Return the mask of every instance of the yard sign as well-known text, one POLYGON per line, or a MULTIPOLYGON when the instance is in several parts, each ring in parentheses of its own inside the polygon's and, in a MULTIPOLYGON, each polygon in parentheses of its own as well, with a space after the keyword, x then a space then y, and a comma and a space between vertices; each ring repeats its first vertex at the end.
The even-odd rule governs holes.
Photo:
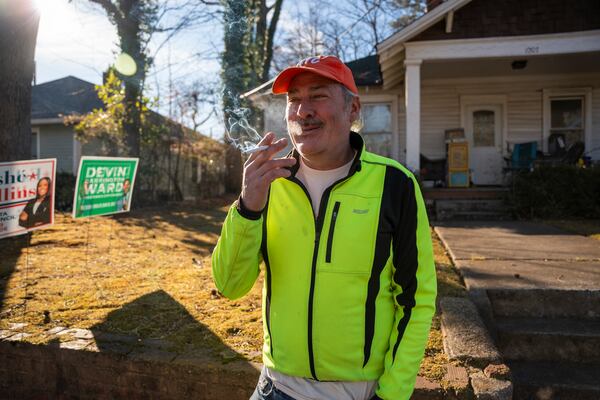
POLYGON ((78 172, 73 204, 73 217, 78 218, 120 213, 129 211, 139 158, 93 157, 86 156, 81 158, 78 172))
POLYGON ((54 204, 56 159, 41 159, 39 160, 31 160, 0 163, 0 238, 19 235, 51 225, 54 221, 54 204))

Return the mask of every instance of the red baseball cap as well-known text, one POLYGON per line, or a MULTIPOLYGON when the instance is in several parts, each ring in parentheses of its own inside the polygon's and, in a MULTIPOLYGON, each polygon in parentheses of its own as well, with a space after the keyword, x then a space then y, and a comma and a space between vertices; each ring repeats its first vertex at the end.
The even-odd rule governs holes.
POLYGON ((280 94, 287 93, 289 85, 293 78, 299 74, 305 72, 310 72, 333 80, 342 84, 354 94, 358 95, 358 91, 351 71, 340 59, 334 56, 320 56, 316 57, 310 57, 301 61, 294 67, 289 67, 280 72, 273 82, 272 89, 272 94, 280 94))

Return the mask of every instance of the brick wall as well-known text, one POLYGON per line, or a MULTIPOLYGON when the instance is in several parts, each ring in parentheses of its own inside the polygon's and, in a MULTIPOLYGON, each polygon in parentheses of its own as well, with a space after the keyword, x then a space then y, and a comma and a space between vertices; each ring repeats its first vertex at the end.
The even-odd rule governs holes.
POLYGON ((482 0, 475 0, 455 12, 452 33, 445 33, 445 19, 415 37, 411 41, 458 39, 470 38, 543 34, 600 29, 600 0, 578 0, 574 1, 556 0, 504 0, 500 1, 482 0))
POLYGON ((209 399, 248 400, 255 386, 259 375, 258 365, 237 361, 226 364, 216 364, 201 358, 187 357, 180 357, 168 362, 161 360, 160 353, 152 353, 136 358, 130 355, 121 355, 114 353, 63 348, 58 345, 35 345, 18 341, 0 340, 0 399, 91 399, 97 400, 106 399, 209 399))

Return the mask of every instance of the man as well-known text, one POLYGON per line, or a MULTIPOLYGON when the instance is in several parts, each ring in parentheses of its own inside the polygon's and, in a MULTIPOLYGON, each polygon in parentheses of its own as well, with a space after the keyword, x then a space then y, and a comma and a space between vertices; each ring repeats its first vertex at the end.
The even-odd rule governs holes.
POLYGON ((285 139, 275 140, 271 132, 259 143, 270 147, 265 151, 253 153, 245 164, 242 191, 239 199, 229 211, 218 243, 213 253, 213 275, 217 288, 228 298, 239 298, 249 291, 257 278, 261 261, 265 264, 265 281, 263 290, 264 368, 252 399, 293 399, 297 400, 336 399, 408 399, 412 393, 435 308, 436 282, 428 220, 419 187, 413 175, 397 162, 365 151, 362 137, 349 129, 361 112, 358 92, 350 70, 336 57, 322 56, 308 59, 280 73, 273 83, 273 94, 287 94, 286 117, 289 135, 294 147, 288 158, 271 158, 287 144, 285 139))

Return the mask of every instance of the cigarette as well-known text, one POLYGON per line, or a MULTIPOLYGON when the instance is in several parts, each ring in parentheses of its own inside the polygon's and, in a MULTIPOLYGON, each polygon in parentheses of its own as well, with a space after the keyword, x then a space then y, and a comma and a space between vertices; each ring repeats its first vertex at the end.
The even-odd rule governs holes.
POLYGON ((263 145, 244 150, 243 153, 249 154, 252 153, 259 151, 262 151, 267 149, 271 146, 266 145, 263 145))

